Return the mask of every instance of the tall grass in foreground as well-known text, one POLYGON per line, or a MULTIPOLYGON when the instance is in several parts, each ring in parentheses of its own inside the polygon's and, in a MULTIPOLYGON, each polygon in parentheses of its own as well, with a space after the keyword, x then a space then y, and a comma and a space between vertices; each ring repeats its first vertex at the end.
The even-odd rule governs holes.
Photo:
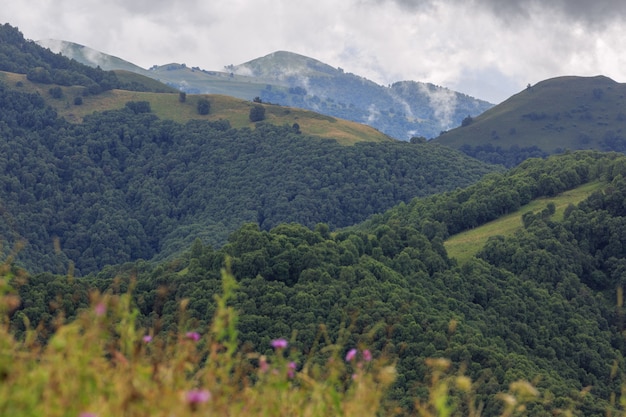
MULTIPOLYGON (((397 415, 407 413, 384 401, 385 390, 394 382, 395 367, 384 358, 375 358, 366 347, 344 347, 335 343, 314 354, 323 361, 305 358, 290 348, 288 339, 272 340, 273 353, 267 356, 242 352, 238 347, 236 325, 237 315, 228 304, 236 286, 233 275, 223 270, 223 294, 216 297, 217 309, 211 325, 205 329, 187 329, 182 318, 177 334, 154 334, 155 329, 139 329, 135 322, 138 312, 132 306, 130 295, 93 294, 91 307, 69 323, 59 322, 56 332, 45 345, 40 343, 37 330, 28 329, 23 339, 16 340, 9 331, 8 314, 20 304, 8 284, 10 269, 6 266, 0 273, 0 416, 74 416, 78 417, 159 416, 361 416, 397 415)), ((462 375, 449 375, 450 362, 441 358, 429 361, 432 372, 428 399, 415 402, 415 415, 426 416, 481 415, 481 406, 473 399, 473 381, 462 375)), ((511 393, 502 394, 504 416, 525 414, 524 402, 539 396, 534 387, 524 381, 511 385, 511 393)))

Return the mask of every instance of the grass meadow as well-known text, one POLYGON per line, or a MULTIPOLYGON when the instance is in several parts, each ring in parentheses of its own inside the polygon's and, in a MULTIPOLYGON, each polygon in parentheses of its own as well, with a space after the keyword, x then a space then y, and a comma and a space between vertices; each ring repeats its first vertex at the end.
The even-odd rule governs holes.
POLYGON ((449 256, 462 263, 474 256, 484 245, 490 237, 498 235, 510 236, 523 227, 522 220, 522 215, 530 211, 538 212, 544 209, 551 202, 555 204, 556 210, 551 219, 557 221, 562 220, 565 209, 569 204, 578 204, 594 192, 602 189, 604 183, 598 181, 586 184, 553 197, 548 197, 536 199, 514 212, 478 227, 463 232, 450 237, 443 243, 449 256))

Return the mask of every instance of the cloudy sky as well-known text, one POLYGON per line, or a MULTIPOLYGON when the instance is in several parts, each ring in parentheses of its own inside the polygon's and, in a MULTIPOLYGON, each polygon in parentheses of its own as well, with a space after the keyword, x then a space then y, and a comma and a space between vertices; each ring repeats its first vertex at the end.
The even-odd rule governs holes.
POLYGON ((130 61, 145 68, 158 64, 176 62, 211 70, 221 70, 226 65, 243 63, 278 50, 295 52, 362 76, 383 85, 402 80, 430 82, 483 99, 498 103, 524 88, 527 84, 562 75, 606 75, 619 82, 626 82, 626 0, 267 0, 18 0, 4 3, 0 11, 0 23, 8 23, 19 28, 26 38, 36 40, 53 38, 75 42, 130 61))

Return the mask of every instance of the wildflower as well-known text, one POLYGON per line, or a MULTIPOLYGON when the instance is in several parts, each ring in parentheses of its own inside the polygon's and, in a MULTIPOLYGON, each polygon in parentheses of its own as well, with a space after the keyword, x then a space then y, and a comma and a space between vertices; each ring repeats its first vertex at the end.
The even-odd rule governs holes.
POLYGON ((186 400, 188 404, 193 405, 208 402, 211 398, 211 394, 208 390, 198 389, 194 389, 186 392, 186 400))
POLYGON ((288 346, 288 342, 284 339, 282 338, 278 338, 280 339, 275 339, 271 341, 271 346, 275 349, 284 349, 288 346))
POLYGON ((102 316, 106 313, 106 309, 107 309, 105 304, 101 302, 100 302, 94 307, 94 311, 97 317, 98 316, 102 316))
POLYGON ((354 349, 349 350, 345 358, 346 361, 349 362, 353 361, 356 357, 357 353, 357 349, 356 349, 352 348, 354 349))
POLYGON ((186 334, 186 338, 196 342, 200 340, 200 334, 196 332, 187 332, 186 334))
POLYGON ((366 362, 370 362, 372 359, 372 355, 370 350, 369 349, 365 349, 362 353, 363 358, 366 362))
POLYGON ((297 367, 297 364, 293 361, 288 364, 288 369, 287 374, 288 378, 292 379, 295 375, 295 371, 297 367))
POLYGON ((152 340, 153 339, 151 335, 144 335, 142 339, 143 342, 146 343, 150 343, 152 340))
POLYGON ((259 362, 259 367, 261 371, 261 372, 266 373, 269 369, 269 365, 268 365, 266 357, 264 355, 260 357, 259 362))

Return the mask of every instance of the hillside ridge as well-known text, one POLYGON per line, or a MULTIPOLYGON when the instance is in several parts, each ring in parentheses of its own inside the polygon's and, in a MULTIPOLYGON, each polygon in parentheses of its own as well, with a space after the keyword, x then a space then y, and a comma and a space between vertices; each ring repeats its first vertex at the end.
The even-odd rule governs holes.
MULTIPOLYGON (((626 150, 626 85, 601 75, 591 77, 565 76, 548 79, 531 86, 476 117, 466 118, 462 126, 443 133, 433 140, 438 143, 460 149, 472 156, 476 156, 482 153, 483 157, 496 154, 495 149, 501 149, 500 157, 512 148, 532 148, 544 154, 558 153, 567 150, 591 149, 605 151, 617 151, 622 152, 626 150)), ((489 161, 495 162, 495 157, 489 161)))
MULTIPOLYGON (((463 118, 469 115, 476 116, 494 104, 441 87, 415 81, 419 88, 403 89, 382 86, 355 74, 345 72, 340 68, 334 68, 320 61, 288 51, 277 51, 238 65, 229 65, 220 70, 207 70, 197 67, 174 63, 154 66, 147 71, 143 69, 137 71, 190 94, 222 94, 248 100, 258 97, 267 102, 293 107, 298 107, 360 123, 365 123, 394 138, 407 141, 416 136, 431 138, 436 136, 442 131, 460 125, 463 118)), ((72 42, 58 41, 66 45, 65 50, 72 55, 84 49, 68 46, 72 42)), ((125 69, 130 68, 132 64, 119 64, 125 69)), ((105 65, 116 60, 105 60, 105 65)))

